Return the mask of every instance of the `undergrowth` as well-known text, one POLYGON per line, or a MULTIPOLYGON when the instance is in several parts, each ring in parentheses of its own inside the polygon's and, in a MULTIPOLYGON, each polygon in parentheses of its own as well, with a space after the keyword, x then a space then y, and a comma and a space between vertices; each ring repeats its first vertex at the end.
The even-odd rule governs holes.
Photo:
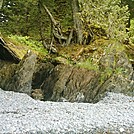
POLYGON ((48 52, 47 51, 43 46, 41 42, 31 39, 29 38, 31 37, 25 36, 26 37, 15 35, 11 35, 10 34, 9 39, 11 39, 14 45, 15 43, 16 47, 18 45, 22 45, 26 46, 30 49, 36 52, 37 52, 42 55, 46 55, 48 52))
POLYGON ((132 19, 131 22, 130 29, 129 30, 130 42, 130 43, 134 44, 134 19, 132 19))
POLYGON ((89 58, 85 61, 81 62, 79 62, 75 65, 82 68, 86 68, 86 69, 98 71, 99 70, 99 66, 97 64, 93 63, 91 58, 89 58))

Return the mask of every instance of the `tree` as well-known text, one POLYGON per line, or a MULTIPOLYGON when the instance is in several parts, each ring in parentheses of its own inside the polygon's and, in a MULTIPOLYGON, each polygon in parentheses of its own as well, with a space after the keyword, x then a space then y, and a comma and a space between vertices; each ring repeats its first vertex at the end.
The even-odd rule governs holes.
POLYGON ((3 7, 1 11, 0 12, 0 21, 2 22, 1 24, 2 26, 0 27, 1 31, 8 32, 13 34, 17 34, 25 36, 30 36, 35 38, 36 39, 40 39, 40 30, 41 28, 44 30, 43 37, 45 33, 45 32, 49 33, 48 29, 49 29, 50 26, 49 25, 50 21, 49 23, 48 16, 39 11, 42 9, 39 9, 38 0, 11 0, 4 0, 3 5, 3 7), (42 23, 43 25, 40 24, 42 23))
POLYGON ((20 34, 25 36, 26 34, 27 36, 31 27, 35 28, 31 25, 35 23, 31 23, 35 17, 34 18, 32 14, 36 15, 37 13, 36 14, 37 10, 34 8, 36 5, 36 0, 31 0, 27 1, 23 0, 17 0, 19 1, 14 0, 10 1, 11 0, 4 0, 3 7, 1 11, 1 17, 0 17, 3 27, 4 30, 7 31, 8 31, 14 34, 20 34), (30 7, 32 6, 33 8, 30 7), (35 10, 32 10, 33 9, 35 10))
POLYGON ((134 19, 134 0, 122 0, 122 5, 128 5, 128 7, 130 14, 128 21, 127 29, 128 28, 130 28, 130 21, 133 17, 134 19))
POLYGON ((102 35, 107 37, 109 39, 117 40, 121 42, 122 41, 126 38, 127 34, 126 33, 126 24, 129 17, 128 7, 126 6, 122 6, 120 0, 101 0, 101 3, 100 0, 79 0, 81 7, 82 12, 81 13, 81 18, 83 22, 83 24, 85 28, 86 35, 90 35, 93 39, 94 38, 98 31, 102 31, 102 35))
POLYGON ((3 0, 1 0, 0 3, 0 10, 2 8, 3 0))
POLYGON ((128 6, 130 13, 130 19, 134 18, 134 0, 122 0, 122 4, 124 5, 128 5, 128 6))
POLYGON ((19 34, 25 36, 30 36, 47 43, 44 44, 55 44, 68 45, 72 43, 83 44, 89 44, 93 40, 102 36, 104 36, 109 39, 117 39, 121 41, 126 35, 125 27, 129 16, 128 10, 127 6, 122 5, 120 0, 102 0, 101 2, 98 0, 59 0, 60 1, 52 0, 11 0, 4 0, 3 5, 0 16, 1 25, 0 29, 5 30, 3 31, 8 31, 13 34, 19 34), (56 42, 53 42, 52 34, 54 37, 56 42))
POLYGON ((79 8, 79 4, 78 0, 72 0, 72 5, 73 15, 74 27, 76 31, 77 38, 76 43, 81 44, 82 44, 83 37, 82 24, 81 20, 80 19, 79 13, 80 9, 79 8))

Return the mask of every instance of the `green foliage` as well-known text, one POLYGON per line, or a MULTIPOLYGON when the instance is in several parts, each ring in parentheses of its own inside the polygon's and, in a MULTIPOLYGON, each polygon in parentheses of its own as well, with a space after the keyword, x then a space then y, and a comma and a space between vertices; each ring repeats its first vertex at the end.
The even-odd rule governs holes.
POLYGON ((130 13, 130 19, 134 18, 134 0, 121 0, 123 5, 128 5, 128 6, 130 13))
MULTIPOLYGON (((35 38, 36 39, 45 39, 46 36, 48 38, 50 35, 50 29, 51 23, 46 13, 39 5, 38 0, 11 0, 4 0, 3 7, 1 11, 0 17, 1 23, 0 31, 3 33, 11 34, 15 34, 25 36, 30 36, 35 38)), ((51 7, 52 2, 49 2, 45 1, 49 7, 50 5, 51 7)))
POLYGON ((53 12, 52 12, 55 17, 56 20, 60 22, 63 27, 63 30, 65 30, 69 27, 73 25, 72 14, 72 10, 71 3, 72 5, 72 0, 59 0, 54 2, 54 7, 53 12))
POLYGON ((91 58, 89 58, 85 61, 81 62, 79 62, 75 65, 82 68, 86 68, 86 69, 98 71, 99 70, 99 66, 95 63, 93 61, 91 58))
POLYGON ((130 22, 132 23, 130 23, 130 27, 129 32, 130 30, 129 34, 130 38, 130 42, 134 44, 134 20, 133 18, 130 22))
MULTIPOLYGON (((8 0, 4 0, 3 6, 1 11, 0 12, 0 17, 1 25, 0 29, 2 33, 4 32, 18 35, 34 37, 35 40, 44 40, 49 42, 51 31, 51 22, 48 15, 47 14, 44 10, 41 5, 44 4, 45 4, 52 14, 57 21, 61 22, 62 26, 63 32, 66 32, 69 28, 73 26, 72 8, 71 3, 72 5, 72 0, 57 0, 59 1, 51 0, 40 0, 41 6, 39 3, 39 0, 8 0)), ((80 15, 83 22, 83 35, 84 33, 83 43, 88 38, 89 34, 94 36, 95 34, 99 35, 101 34, 102 35, 106 33, 106 36, 111 39, 115 39, 121 41, 125 38, 127 38, 126 30, 125 28, 127 20, 129 15, 127 6, 122 6, 121 0, 103 0, 101 2, 98 0, 78 0, 80 4, 81 11, 79 15, 80 15)), ((130 1, 129 3, 129 7, 131 5, 130 1)), ((128 0, 122 0, 123 1, 127 1, 128 3, 128 0)), ((74 36, 76 36, 75 33, 74 36)))
MULTIPOLYGON (((90 29, 92 26, 105 30, 106 34, 109 39, 115 39, 119 41, 120 41, 124 40, 127 36, 126 31, 126 24, 129 16, 128 7, 126 6, 122 6, 120 0, 101 0, 101 3, 100 0, 79 0, 81 9, 81 18, 83 22, 83 25, 87 25, 85 27, 90 29)), ((85 30, 86 32, 86 29, 85 30)))
POLYGON ((71 1, 59 0, 60 1, 50 0, 40 0, 40 2, 39 4, 39 0, 11 0, 4 0, 3 6, 0 12, 0 17, 1 25, 0 30, 2 33, 15 34, 25 36, 30 36, 35 38, 36 39, 46 40, 47 42, 46 38, 48 39, 50 38, 51 28, 51 22, 48 15, 42 7, 41 5, 45 4, 52 14, 56 20, 62 23, 63 27, 65 27, 65 31, 71 24, 72 26, 72 19, 71 12, 72 14, 71 7, 71 1))
POLYGON ((2 29, 6 30, 4 31, 9 31, 10 33, 15 34, 28 35, 30 30, 30 29, 34 29, 34 31, 36 27, 34 27, 33 22, 36 20, 36 22, 37 22, 36 18, 34 17, 33 16, 33 15, 37 15, 37 8, 34 7, 37 7, 37 0, 31 0, 27 1, 23 0, 16 0, 18 1, 14 0, 10 1, 11 0, 4 0, 3 7, 1 11, 1 15, 2 29))
POLYGON ((8 38, 12 39, 13 42, 17 45, 18 44, 25 45, 30 49, 40 53, 44 55, 48 54, 47 53, 47 50, 45 49, 41 43, 41 42, 30 39, 30 37, 26 36, 25 37, 14 35, 10 35, 10 37, 8 38))

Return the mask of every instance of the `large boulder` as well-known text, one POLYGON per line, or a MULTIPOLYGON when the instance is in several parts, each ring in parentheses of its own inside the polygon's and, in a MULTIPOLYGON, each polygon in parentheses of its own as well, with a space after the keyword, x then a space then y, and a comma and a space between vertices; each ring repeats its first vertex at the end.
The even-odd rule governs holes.
POLYGON ((0 82, 1 80, 0 87, 3 88, 5 90, 9 90, 19 92, 28 93, 26 94, 31 95, 32 88, 31 83, 32 85, 32 79, 33 75, 36 62, 36 57, 37 57, 34 53, 30 52, 28 52, 24 57, 19 64, 13 64, 9 67, 10 66, 4 67, 0 70, 0 82))
MULTIPOLYGON (((5 90, 9 90, 26 93, 36 99, 46 100, 53 101, 59 101, 82 102, 96 102, 100 100, 107 91, 110 92, 110 91, 115 92, 130 93, 132 96, 134 92, 134 72, 131 64, 128 59, 126 54, 122 50, 113 48, 112 52, 109 46, 107 49, 101 52, 97 59, 95 63, 99 64, 100 70, 96 71, 86 69, 74 66, 68 65, 68 61, 63 58, 56 58, 55 60, 56 64, 52 65, 51 63, 36 63, 36 55, 30 52, 26 54, 19 64, 15 64, 7 63, 0 61, 0 87, 5 90), (107 50, 110 49, 110 51, 107 50)), ((94 57, 98 57, 96 53, 94 53, 94 57)), ((6 57, 2 55, 2 59, 6 57)))
POLYGON ((111 52, 106 55, 103 56, 100 61, 101 67, 103 67, 103 72, 106 73, 109 71, 113 71, 112 72, 109 78, 105 79, 105 80, 102 87, 99 93, 102 91, 104 92, 104 90, 111 92, 116 92, 121 93, 134 95, 134 71, 131 63, 128 59, 127 54, 123 51, 119 51, 118 49, 117 53, 115 49, 114 52, 111 52))
POLYGON ((44 94, 44 98, 45 100, 58 101, 62 101, 63 99, 72 102, 91 102, 95 96, 97 94, 93 94, 93 91, 95 87, 99 84, 99 74, 96 73, 96 72, 89 70, 76 67, 74 67, 66 65, 59 65, 57 66, 56 66, 49 76, 44 82, 41 87, 42 90, 44 94))

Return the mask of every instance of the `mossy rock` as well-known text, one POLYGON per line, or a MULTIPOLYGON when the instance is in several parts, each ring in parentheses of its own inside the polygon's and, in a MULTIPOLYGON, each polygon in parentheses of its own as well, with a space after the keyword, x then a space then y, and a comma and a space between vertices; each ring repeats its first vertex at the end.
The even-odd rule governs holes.
POLYGON ((33 40, 28 37, 24 37, 15 35, 8 36, 4 36, 0 34, 0 36, 4 41, 6 45, 6 47, 7 49, 12 51, 16 57, 21 60, 27 52, 29 50, 33 51, 37 56, 38 54, 38 59, 43 60, 44 58, 48 53, 47 51, 41 43, 37 41, 33 40))
POLYGON ((18 61, 22 59, 28 50, 29 49, 19 44, 17 45, 14 44, 10 39, 6 38, 0 37, 1 48, 3 52, 1 56, 3 55, 3 58, 4 56, 5 54, 5 59, 4 57, 3 60, 9 60, 8 58, 6 59, 6 57, 9 57, 9 56, 14 57, 12 58, 18 60, 18 61), (7 54, 8 56, 6 56, 7 54))
POLYGON ((28 48, 21 45, 19 45, 17 46, 12 43, 9 43, 7 44, 10 49, 20 58, 18 59, 22 59, 27 52, 28 50, 28 48))

